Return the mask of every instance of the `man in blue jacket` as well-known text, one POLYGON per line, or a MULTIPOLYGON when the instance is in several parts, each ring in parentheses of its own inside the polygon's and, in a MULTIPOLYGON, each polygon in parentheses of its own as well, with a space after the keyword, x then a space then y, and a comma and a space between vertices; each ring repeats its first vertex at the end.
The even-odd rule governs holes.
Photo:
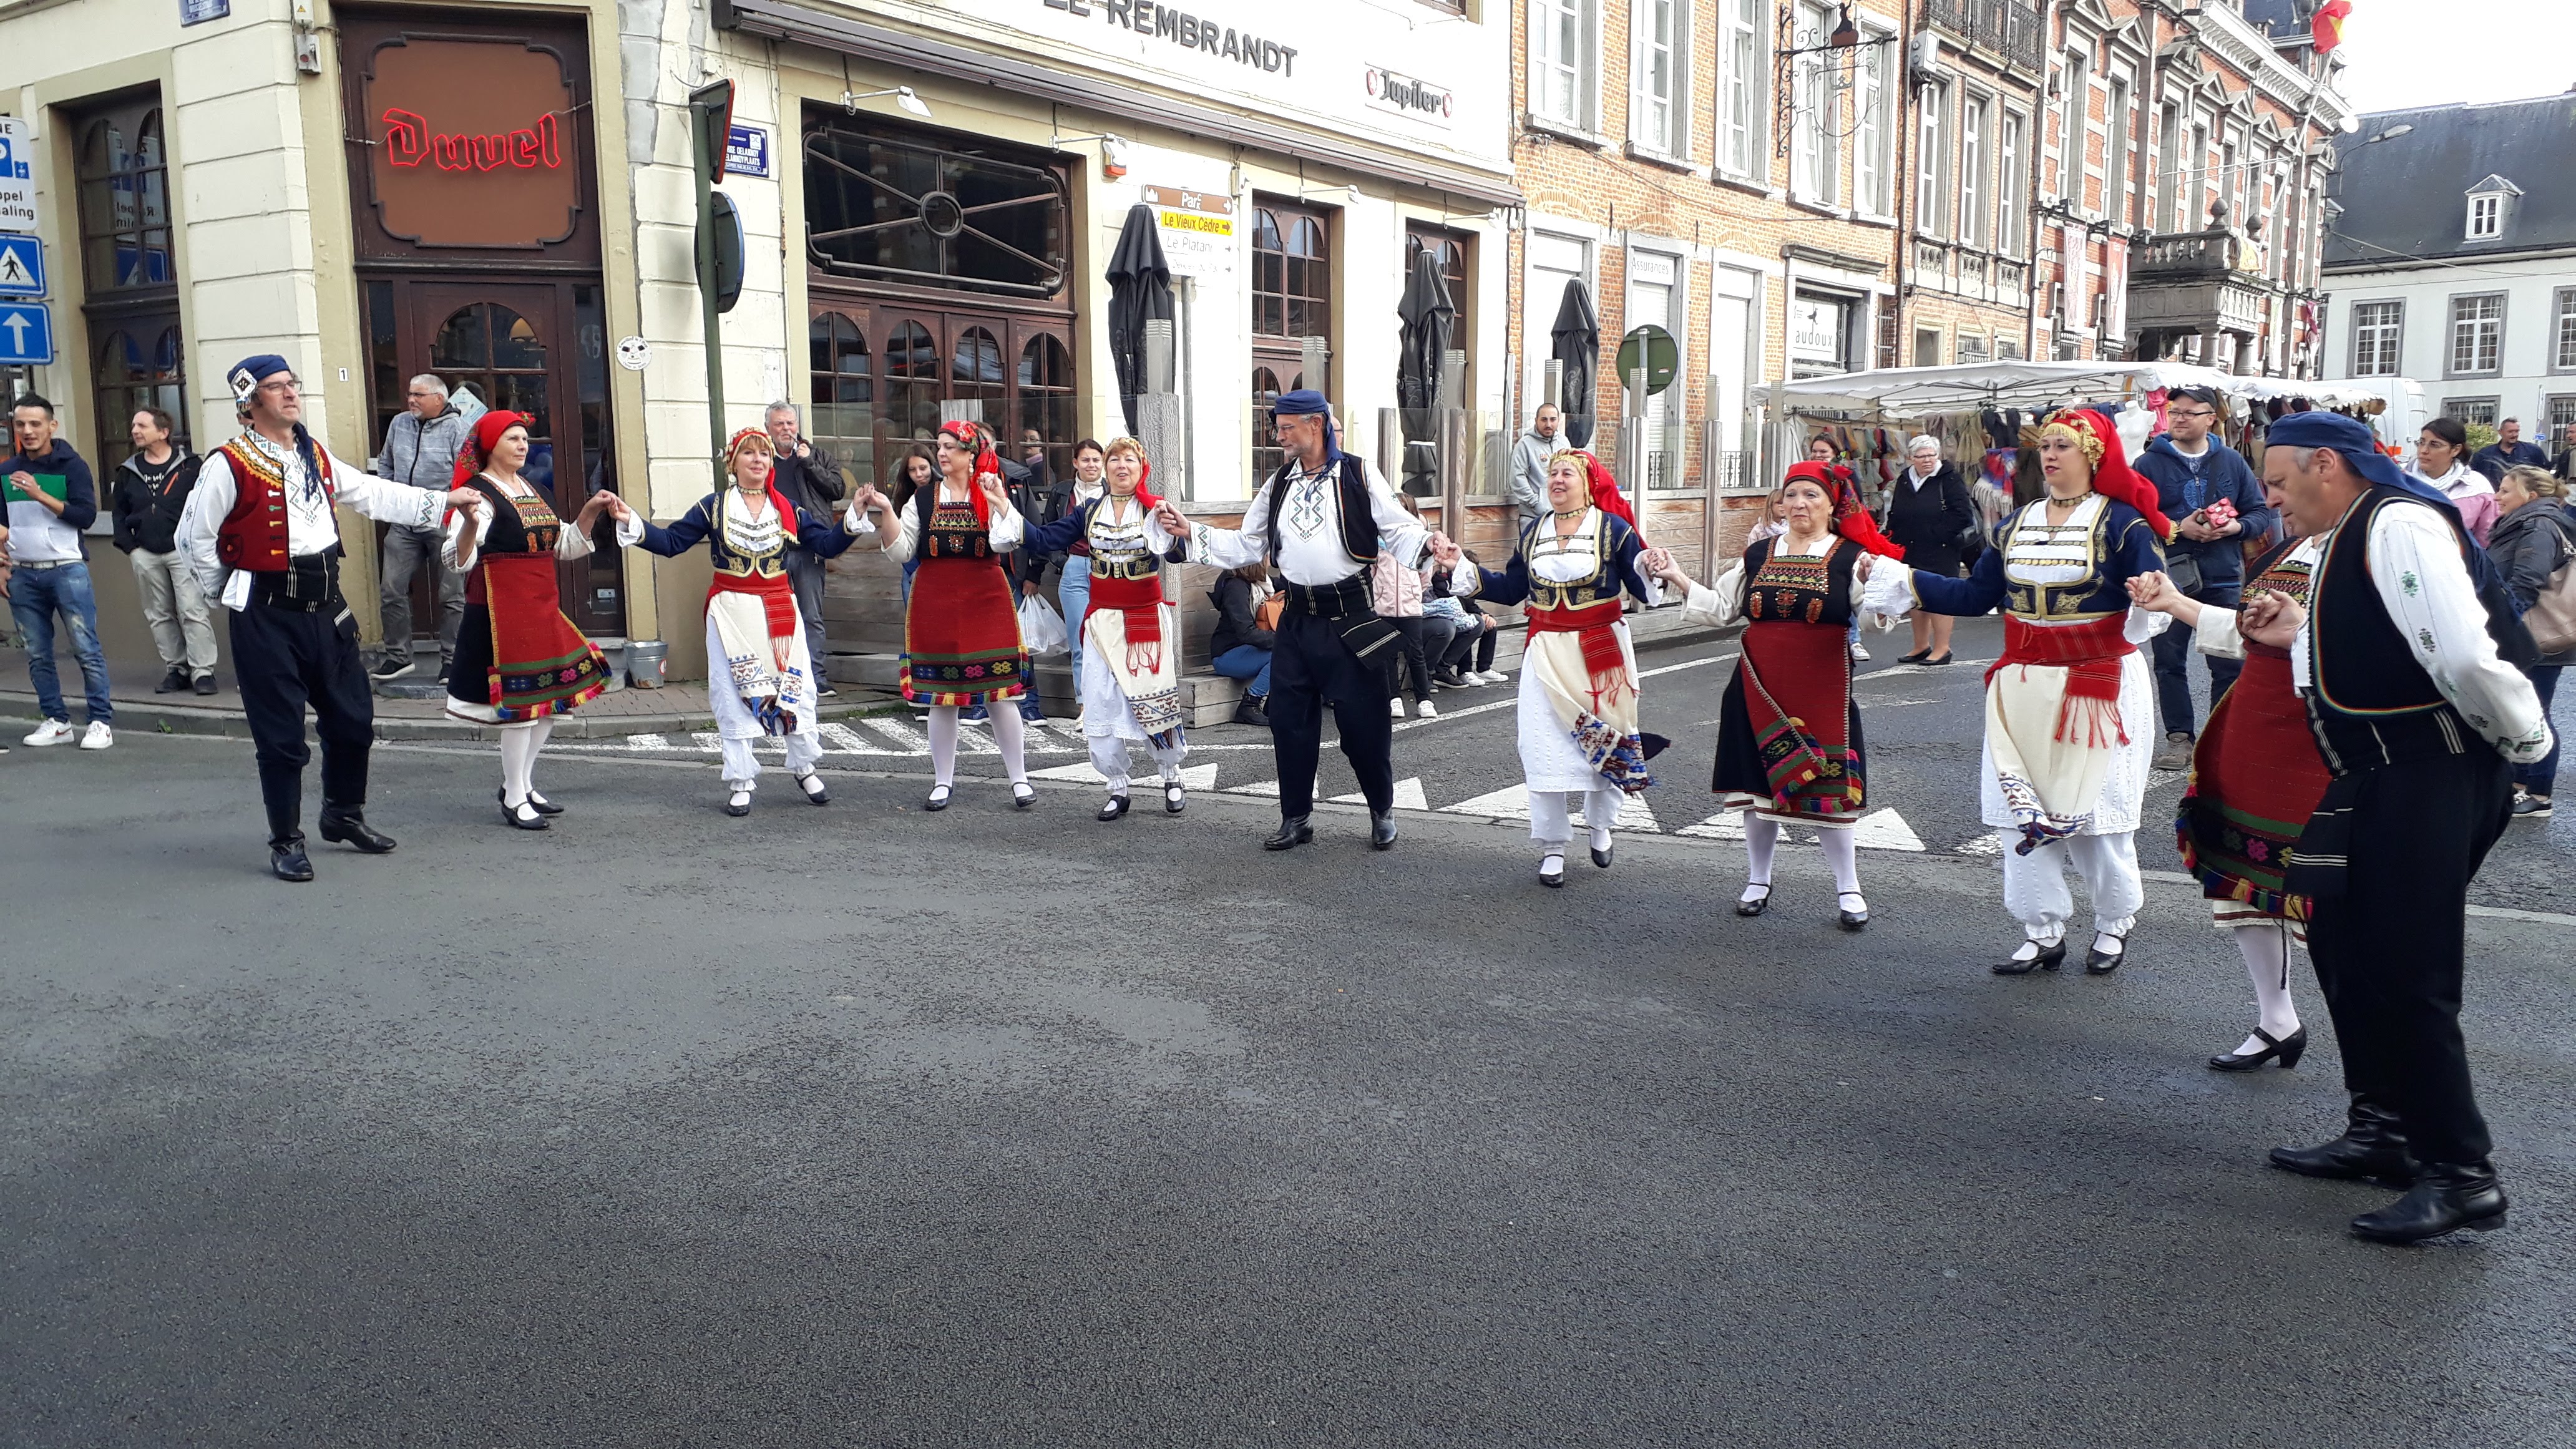
POLYGON ((2505 473, 2514 466, 2549 467, 2546 451, 2535 444, 2521 441, 2519 419, 2507 418, 2498 427, 2498 441, 2481 449, 2472 457, 2470 467, 2494 484, 2500 484, 2505 473))
MULTIPOLYGON (((2191 584, 2190 573, 2198 571, 2197 586, 2182 588, 2188 596, 2207 605, 2233 610, 2240 604, 2243 537, 2265 538, 2277 531, 2278 514, 2266 504, 2262 484, 2242 456, 2210 436, 2217 419, 2215 398, 2203 391, 2186 390, 2172 395, 2165 413, 2170 432, 2151 441, 2133 469, 2158 487, 2160 511, 2175 521, 2175 537, 2166 552, 2179 586, 2191 584), (2234 507, 2236 518, 2214 524, 2204 510, 2221 500, 2234 507)), ((2153 640, 2154 667, 2165 739, 2153 762, 2157 770, 2187 769, 2197 729, 2188 676, 2193 634, 2177 624, 2153 640)), ((2233 683, 2241 666, 2237 660, 2206 656, 2212 703, 2233 683)))

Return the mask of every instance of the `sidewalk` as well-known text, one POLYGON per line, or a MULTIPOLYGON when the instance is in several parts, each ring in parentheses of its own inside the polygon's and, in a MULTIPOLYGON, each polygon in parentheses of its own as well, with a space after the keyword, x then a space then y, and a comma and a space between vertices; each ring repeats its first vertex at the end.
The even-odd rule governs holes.
MULTIPOLYGON (((216 695, 153 693, 164 671, 157 663, 141 668, 110 663, 110 687, 115 729, 249 738, 242 703, 231 676, 221 673, 216 695)), ((650 690, 627 687, 601 695, 556 723, 555 738, 623 737, 635 733, 704 731, 715 729, 704 684, 685 684, 650 690)), ((378 739, 496 739, 499 729, 446 716, 432 658, 414 674, 376 689, 375 721, 378 739)), ((20 720, 32 727, 40 712, 27 681, 25 652, 19 648, 0 648, 0 719, 13 722, 3 743, 15 744, 20 720)), ((835 698, 823 702, 818 718, 830 722, 905 708, 892 694, 843 685, 835 698)), ((77 667, 66 660, 62 671, 66 701, 75 723, 85 722, 77 667)))

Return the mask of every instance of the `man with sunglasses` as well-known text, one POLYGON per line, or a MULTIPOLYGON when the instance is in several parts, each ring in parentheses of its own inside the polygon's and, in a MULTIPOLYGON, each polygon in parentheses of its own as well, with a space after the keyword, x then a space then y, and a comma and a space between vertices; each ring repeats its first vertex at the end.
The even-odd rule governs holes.
MULTIPOLYGON (((2278 513, 2267 504, 2261 482, 2243 457, 2211 435, 2217 423, 2216 394, 2191 388, 2173 393, 2164 412, 2169 431, 2151 441, 2132 468, 2158 487, 2160 511, 2175 521, 2175 535, 2167 549, 2169 572, 2178 590, 2203 605, 2234 610, 2241 599, 2243 541, 2268 539, 2278 528, 2278 513)), ((2152 642, 2153 666, 2165 738, 2152 763, 2157 771, 2189 768, 2197 724, 2188 675, 2193 631, 2176 623, 2152 642)), ((2242 664, 2235 659, 2205 654, 2212 704, 2232 684, 2242 664)))

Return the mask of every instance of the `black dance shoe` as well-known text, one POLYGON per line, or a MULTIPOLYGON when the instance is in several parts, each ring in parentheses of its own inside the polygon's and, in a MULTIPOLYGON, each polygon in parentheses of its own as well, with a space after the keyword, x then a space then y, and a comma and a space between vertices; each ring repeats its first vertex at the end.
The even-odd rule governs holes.
POLYGON ((392 838, 370 828, 357 809, 337 810, 326 806, 319 817, 318 831, 325 842, 344 842, 363 853, 374 855, 389 853, 397 847, 392 838))
POLYGON ((2424 1164, 2404 1197, 2389 1206, 2354 1218, 2350 1226, 2353 1234, 2376 1242, 2410 1245, 2459 1230, 2490 1231, 2505 1227, 2508 1202, 2490 1161, 2470 1164, 2424 1164))
MULTIPOLYGON (((527 804, 542 816, 551 817, 563 815, 564 808, 551 802, 532 788, 527 795, 527 804)), ((506 786, 496 789, 496 802, 507 808, 506 786)))
POLYGON ((1167 815, 1183 813, 1186 807, 1186 788, 1178 781, 1167 781, 1162 784, 1167 815))
POLYGON ((1840 928, 1849 932, 1859 932, 1867 927, 1870 917, 1865 900, 1859 892, 1839 892, 1837 899, 1838 915, 1840 928), (1860 909, 1854 910, 1841 905, 1846 899, 1862 902, 1860 909))
POLYGON ((1391 850, 1398 838, 1397 824, 1391 810, 1382 812, 1372 810, 1369 847, 1379 852, 1391 850))
MULTIPOLYGON (((810 768, 794 777, 795 781, 810 803, 818 807, 828 806, 830 802, 828 786, 817 769, 810 768)), ((532 790, 530 798, 533 803, 537 798, 532 790)))
POLYGON ((1097 819, 1103 822, 1115 821, 1127 813, 1130 803, 1129 795, 1124 794, 1113 794, 1107 797, 1106 801, 1097 814, 1097 819))
POLYGON ((502 813, 505 823, 521 830, 536 831, 550 829, 550 820, 537 810, 532 801, 523 801, 518 807, 502 804, 502 813))
POLYGON ((1014 781, 1013 786, 1013 804, 1015 809, 1024 810, 1031 808, 1036 801, 1037 797, 1033 787, 1023 781, 1014 781))
POLYGON ((2031 957, 2010 959, 1993 965, 1990 969, 1995 974, 2009 976, 2026 975, 2038 970, 2057 971, 2062 967, 2066 954, 2066 943, 2062 939, 2031 957))
POLYGON ((735 790, 729 793, 727 801, 722 808, 728 816, 738 818, 747 817, 751 812, 753 796, 749 790, 735 790))
POLYGON ((1263 842, 1263 849, 1270 851, 1285 851, 1311 842, 1314 838, 1314 832, 1308 816, 1302 815, 1283 820, 1277 832, 1263 842))
POLYGON ((1543 886, 1554 889, 1563 887, 1565 879, 1563 856, 1558 854, 1551 854, 1542 858, 1539 879, 1543 886), (1554 862, 1554 870, 1549 868, 1550 862, 1554 862))
POLYGON ((1607 846, 1592 846, 1589 852, 1592 863, 1598 868, 1609 869, 1614 863, 1615 844, 1607 846))
POLYGON ((1924 663, 1930 656, 1931 651, 1928 646, 1913 652, 1899 656, 1897 663, 1912 665, 1924 663))
POLYGON ((2122 950, 2118 952, 2105 952, 2094 946, 2089 946, 2084 966, 2085 973, 2098 976, 2112 974, 2125 960, 2125 935, 2113 938, 2121 942, 2122 950))
POLYGON ((2328 1179, 2370 1181, 2397 1188, 2411 1187, 2419 1169, 2409 1150, 2402 1123, 2395 1113, 2367 1097, 2355 1097, 2350 1105, 2347 1128, 2340 1137, 2313 1148, 2276 1147, 2267 1155, 2271 1165, 2305 1176, 2328 1179))
POLYGON ((314 872, 307 855, 304 837, 300 833, 285 843, 271 842, 271 869, 279 879, 291 882, 311 882, 314 878, 314 872))
POLYGON ((945 784, 936 784, 922 806, 925 811, 936 812, 948 808, 953 794, 953 786, 945 784))
POLYGON ((1764 893, 1759 897, 1749 901, 1740 898, 1734 905, 1734 912, 1740 917, 1757 917, 1767 910, 1772 888, 1768 883, 1753 884, 1749 882, 1748 889, 1759 889, 1764 893))
POLYGON ((2207 1063, 2212 1070, 2230 1072, 2254 1071, 2275 1058, 2283 1069, 2294 1069, 2307 1048, 2308 1035, 2304 1025, 2286 1037, 2276 1038, 2258 1026, 2252 1033, 2267 1045, 2262 1050, 2250 1053, 2230 1053, 2211 1057, 2207 1063))

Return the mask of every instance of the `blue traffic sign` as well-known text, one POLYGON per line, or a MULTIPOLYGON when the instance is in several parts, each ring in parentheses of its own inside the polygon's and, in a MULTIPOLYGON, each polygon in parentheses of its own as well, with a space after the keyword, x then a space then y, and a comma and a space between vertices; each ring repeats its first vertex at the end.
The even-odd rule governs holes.
POLYGON ((0 234, 0 297, 42 297, 46 292, 42 247, 38 239, 32 236, 0 234))
POLYGON ((0 306, 0 364, 49 364, 55 360, 49 310, 43 303, 15 303, 0 306))

